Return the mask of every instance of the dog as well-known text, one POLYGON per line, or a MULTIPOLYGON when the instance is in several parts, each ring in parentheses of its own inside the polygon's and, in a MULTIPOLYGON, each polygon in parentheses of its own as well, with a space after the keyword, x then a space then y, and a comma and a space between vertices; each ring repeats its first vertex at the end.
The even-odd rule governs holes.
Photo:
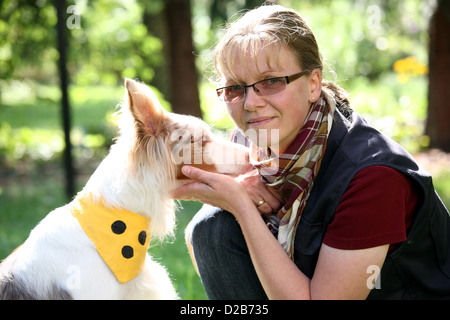
POLYGON ((175 201, 170 198, 170 191, 189 181, 181 172, 181 167, 186 164, 199 167, 208 171, 237 176, 250 170, 251 166, 248 161, 248 150, 239 145, 213 135, 210 126, 198 118, 172 113, 164 110, 152 90, 146 85, 135 80, 125 79, 126 95, 119 112, 119 134, 109 153, 100 164, 80 193, 68 204, 52 211, 32 230, 27 240, 7 257, 0 265, 0 299, 177 299, 178 297, 165 268, 152 260, 147 252, 151 236, 161 240, 172 234, 175 226, 175 201))

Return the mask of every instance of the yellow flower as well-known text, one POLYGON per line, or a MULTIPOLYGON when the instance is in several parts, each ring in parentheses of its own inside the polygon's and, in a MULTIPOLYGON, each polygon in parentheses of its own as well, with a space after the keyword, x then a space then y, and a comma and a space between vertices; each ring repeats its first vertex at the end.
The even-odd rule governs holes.
POLYGON ((410 77, 418 76, 428 74, 428 66, 416 60, 416 58, 410 55, 409 57, 402 59, 396 61, 393 65, 393 71, 397 72, 398 82, 404 83, 408 81, 410 77))

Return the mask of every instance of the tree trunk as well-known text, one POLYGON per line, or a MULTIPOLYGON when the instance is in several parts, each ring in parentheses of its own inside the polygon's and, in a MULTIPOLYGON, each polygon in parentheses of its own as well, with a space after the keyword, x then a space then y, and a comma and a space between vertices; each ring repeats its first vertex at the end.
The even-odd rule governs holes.
POLYGON ((61 100, 62 112, 62 118, 64 133, 65 148, 64 151, 64 163, 66 178, 66 195, 68 199, 72 199, 75 194, 75 172, 72 155, 72 146, 70 137, 71 125, 70 107, 68 90, 69 78, 67 67, 67 57, 66 53, 67 46, 65 18, 64 14, 66 9, 66 1, 56 0, 54 2, 57 14, 57 26, 56 24, 58 39, 59 65, 60 85, 62 96, 61 100))
POLYGON ((436 11, 431 20, 429 33, 430 37, 429 50, 429 79, 428 102, 428 113, 425 132, 430 138, 430 147, 440 149, 450 153, 450 99, 449 97, 450 83, 450 4, 446 1, 439 1, 436 11))
POLYGON ((173 112, 201 117, 201 113, 198 89, 198 81, 195 63, 194 49, 192 37, 192 31, 190 5, 190 0, 168 0, 165 5, 165 15, 167 23, 168 36, 169 40, 169 64, 171 89, 170 100, 173 112))

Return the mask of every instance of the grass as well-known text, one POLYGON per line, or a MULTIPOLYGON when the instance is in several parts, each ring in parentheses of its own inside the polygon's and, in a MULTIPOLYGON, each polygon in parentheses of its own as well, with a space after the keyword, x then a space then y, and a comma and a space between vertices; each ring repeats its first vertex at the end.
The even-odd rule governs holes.
POLYGON ((183 299, 203 300, 208 299, 201 283, 200 279, 195 270, 188 255, 184 237, 184 231, 187 225, 194 215, 201 207, 201 203, 195 202, 189 202, 181 201, 182 206, 177 212, 177 226, 175 238, 171 241, 158 244, 151 245, 150 252, 154 259, 167 267, 177 291, 183 299))
POLYGON ((65 199, 64 190, 61 186, 62 181, 56 181, 55 176, 49 177, 34 177, 26 176, 13 175, 2 178, 0 190, 0 258, 5 258, 9 253, 26 239, 31 229, 49 212, 57 206, 63 205, 65 199))

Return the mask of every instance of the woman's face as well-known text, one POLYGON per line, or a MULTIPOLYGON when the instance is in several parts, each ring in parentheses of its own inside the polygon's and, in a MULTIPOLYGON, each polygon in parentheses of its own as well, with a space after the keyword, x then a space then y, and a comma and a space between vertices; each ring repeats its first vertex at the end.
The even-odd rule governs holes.
MULTIPOLYGON (((238 128, 260 147, 270 146, 275 153, 280 154, 284 152, 293 141, 299 132, 308 114, 312 102, 319 98, 321 90, 321 75, 317 69, 300 78, 287 84, 285 90, 270 96, 258 96, 251 87, 247 88, 246 98, 234 103, 227 103, 227 110, 238 128)), ((289 76, 303 71, 299 65, 295 56, 287 46, 282 45, 280 51, 276 45, 259 51, 255 61, 250 58, 246 61, 241 60, 242 55, 236 54, 236 59, 233 66, 236 80, 225 77, 225 86, 236 85, 248 85, 268 78, 289 76)))

